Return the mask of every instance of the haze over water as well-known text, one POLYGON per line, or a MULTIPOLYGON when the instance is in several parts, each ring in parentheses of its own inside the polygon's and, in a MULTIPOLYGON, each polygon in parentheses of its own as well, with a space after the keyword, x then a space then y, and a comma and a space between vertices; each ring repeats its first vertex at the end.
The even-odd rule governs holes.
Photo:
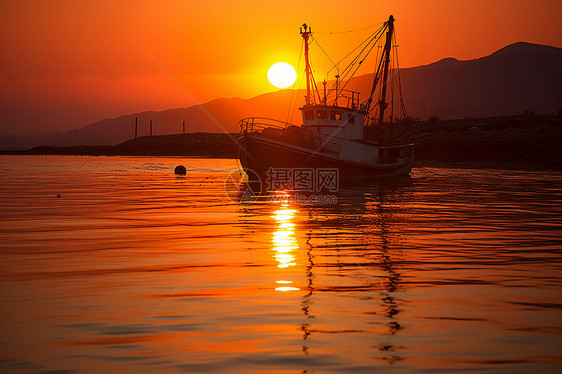
POLYGON ((415 168, 411 182, 339 190, 337 206, 269 204, 265 198, 246 205, 229 199, 223 183, 237 166, 235 160, 121 157, 0 156, 0 288, 2 299, 0 314, 0 367, 3 372, 265 372, 397 372, 410 373, 437 369, 462 372, 553 372, 562 370, 562 218, 562 172, 485 169, 415 168), (189 169, 185 177, 174 176, 173 168, 180 163, 189 169))

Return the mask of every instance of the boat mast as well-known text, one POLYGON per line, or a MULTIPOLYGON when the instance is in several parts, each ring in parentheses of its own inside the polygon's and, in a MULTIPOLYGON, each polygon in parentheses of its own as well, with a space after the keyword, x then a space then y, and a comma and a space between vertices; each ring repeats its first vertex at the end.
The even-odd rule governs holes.
POLYGON ((392 36, 394 28, 393 21, 394 23, 394 19, 391 14, 388 21, 388 30, 386 36, 386 41, 384 49, 384 73, 382 84, 381 97, 379 102, 380 112, 379 123, 383 123, 384 116, 384 112, 388 104, 386 101, 386 89, 388 76, 388 72, 390 60, 390 53, 392 46, 392 36))
POLYGON ((304 40, 305 65, 306 81, 307 86, 306 105, 309 105, 315 102, 314 94, 311 95, 311 88, 314 90, 315 83, 310 64, 309 57, 309 38, 312 33, 310 26, 309 28, 305 22, 300 29, 300 33, 304 40))

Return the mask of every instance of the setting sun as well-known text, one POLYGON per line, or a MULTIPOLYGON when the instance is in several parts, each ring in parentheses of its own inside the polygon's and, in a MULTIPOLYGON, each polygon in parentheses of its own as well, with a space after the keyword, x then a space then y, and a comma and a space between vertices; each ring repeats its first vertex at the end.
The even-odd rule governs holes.
POLYGON ((283 62, 279 62, 272 65, 269 69, 267 75, 269 82, 273 85, 278 88, 286 88, 291 86, 295 83, 297 76, 295 69, 290 64, 283 62))

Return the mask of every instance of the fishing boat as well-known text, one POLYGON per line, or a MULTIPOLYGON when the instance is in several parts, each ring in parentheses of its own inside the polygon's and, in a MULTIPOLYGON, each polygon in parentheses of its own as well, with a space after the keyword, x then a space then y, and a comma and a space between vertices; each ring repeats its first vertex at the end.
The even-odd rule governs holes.
MULTIPOLYGON (((392 15, 363 45, 362 50, 341 73, 335 76, 335 82, 329 90, 325 79, 323 93, 319 90, 313 74, 309 56, 309 48, 312 38, 312 29, 305 24, 299 29, 304 43, 304 63, 306 82, 305 104, 299 108, 302 114, 302 125, 298 126, 283 121, 266 118, 251 117, 240 120, 240 136, 237 140, 240 162, 250 180, 260 180, 263 189, 293 188, 297 171, 301 175, 299 180, 318 182, 319 172, 332 170, 340 182, 368 178, 380 178, 409 175, 413 162, 414 142, 394 142, 377 138, 378 129, 383 125, 387 127, 393 122, 394 102, 388 103, 387 93, 392 83, 398 83, 398 91, 401 95, 398 64, 391 64, 391 57, 395 56, 394 19, 392 15), (346 90, 347 85, 369 52, 378 44, 382 48, 384 34, 384 48, 377 62, 370 96, 361 102, 359 92, 346 90), (273 186, 270 182, 275 175, 293 183, 273 186), (385 115, 388 111, 392 112, 387 120, 385 115)), ((406 117, 405 106, 400 97, 401 113, 406 117)))

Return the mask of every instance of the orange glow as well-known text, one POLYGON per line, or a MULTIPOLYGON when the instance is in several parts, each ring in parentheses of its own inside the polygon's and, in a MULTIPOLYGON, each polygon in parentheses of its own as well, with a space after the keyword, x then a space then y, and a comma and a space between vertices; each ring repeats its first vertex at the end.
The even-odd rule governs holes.
MULTIPOLYGON (((340 2, 286 0, 281 7, 278 3, 253 0, 241 2, 149 2, 73 1, 49 2, 8 1, 0 3, 0 45, 3 57, 0 61, 0 83, 2 87, 3 121, 22 130, 54 130, 80 127, 96 120, 128 113, 196 105, 158 66, 153 59, 161 63, 199 103, 223 97, 251 97, 270 91, 272 87, 267 80, 267 68, 280 60, 298 67, 301 41, 298 31, 303 21, 311 25, 315 38, 334 61, 338 61, 375 29, 367 26, 382 24, 392 13, 397 20, 396 27, 402 67, 426 64, 451 56, 460 59, 480 58, 518 40, 562 47, 562 35, 559 31, 559 16, 562 12, 562 2, 555 0, 466 0, 394 1, 378 2, 354 0, 347 2, 345 16, 340 2), (364 29, 350 34, 344 31, 364 29)), ((312 45, 311 56, 317 79, 322 80, 333 66, 317 46, 312 45)), ((366 61, 359 74, 371 73, 375 67, 366 61)), ((302 60, 294 88, 302 82, 302 60)), ((333 79, 334 69, 327 78, 333 79)))

